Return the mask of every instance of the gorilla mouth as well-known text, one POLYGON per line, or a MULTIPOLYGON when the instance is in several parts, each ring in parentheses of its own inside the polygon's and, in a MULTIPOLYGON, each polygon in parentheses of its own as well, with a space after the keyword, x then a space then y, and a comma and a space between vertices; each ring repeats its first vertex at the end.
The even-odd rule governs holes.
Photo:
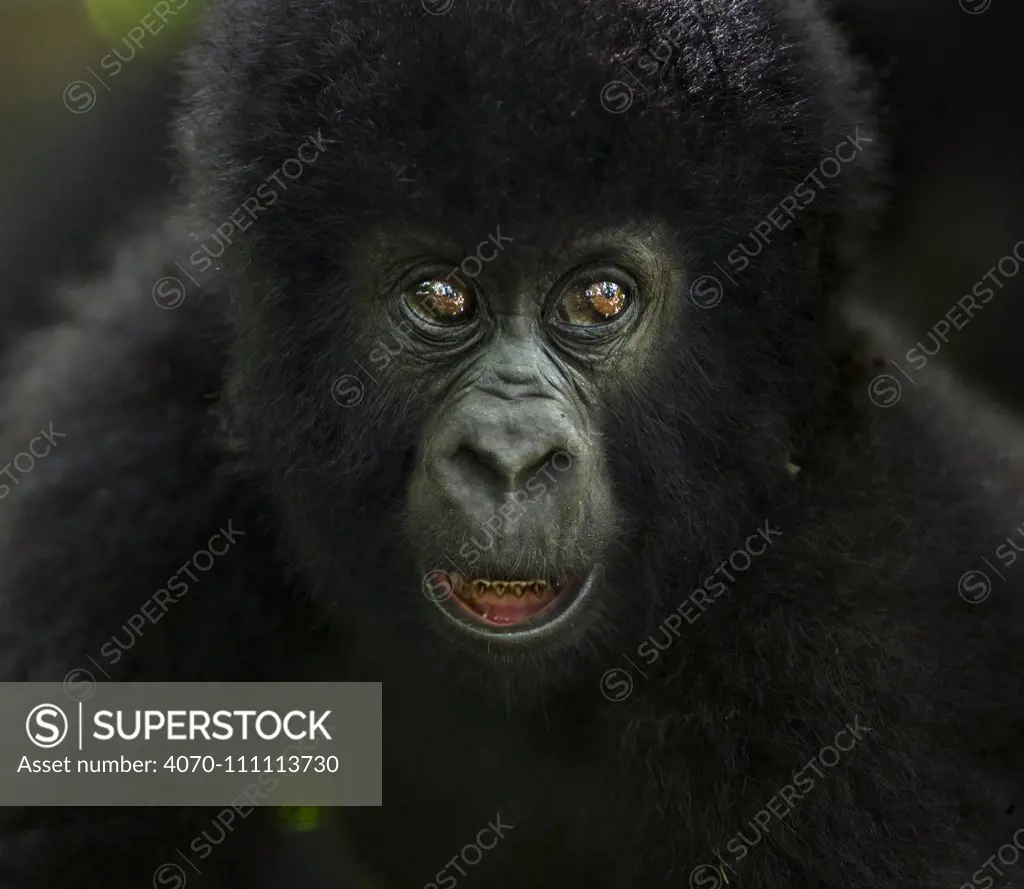
POLYGON ((441 571, 430 572, 437 580, 437 586, 446 594, 431 597, 444 613, 464 630, 478 636, 515 642, 529 641, 549 635, 565 624, 571 624, 580 611, 584 602, 596 586, 600 566, 595 566, 583 575, 569 575, 556 580, 470 578, 458 573, 451 574, 441 571))
POLYGON ((496 581, 477 578, 471 581, 458 573, 454 577, 454 594, 460 604, 464 605, 473 615, 492 625, 503 626, 518 624, 545 611, 575 580, 569 579, 557 585, 544 580, 518 580, 496 581))

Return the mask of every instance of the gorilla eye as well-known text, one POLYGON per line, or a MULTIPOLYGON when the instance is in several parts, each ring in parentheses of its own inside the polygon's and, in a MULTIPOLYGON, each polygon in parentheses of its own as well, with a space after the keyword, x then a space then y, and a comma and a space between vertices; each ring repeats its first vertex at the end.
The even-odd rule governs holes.
POLYGON ((613 281, 602 280, 573 285, 563 295, 557 308, 556 316, 562 322, 576 326, 591 326, 606 323, 622 316, 632 303, 632 294, 621 285, 613 281))
POLYGON ((424 279, 405 292, 404 297, 406 303, 417 316, 428 323, 450 326, 466 322, 473 316, 476 306, 474 294, 463 286, 439 279, 424 279))

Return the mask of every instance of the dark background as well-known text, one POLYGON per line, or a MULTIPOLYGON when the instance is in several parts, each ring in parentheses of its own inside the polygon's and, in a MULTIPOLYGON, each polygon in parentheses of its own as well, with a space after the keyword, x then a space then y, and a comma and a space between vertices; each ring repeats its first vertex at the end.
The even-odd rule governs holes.
MULTIPOLYGON (((176 54, 188 37, 187 15, 157 35, 146 35, 136 55, 112 78, 99 64, 128 31, 155 3, 142 0, 0 0, 0 347, 46 316, 46 296, 58 281, 94 273, 103 267, 118 233, 173 182, 168 126, 177 91, 176 54), (65 105, 65 91, 72 82, 91 79, 87 66, 105 78, 109 91, 98 88, 94 107, 75 114, 65 105)), ((861 49, 880 73, 896 175, 892 207, 866 278, 869 299, 904 319, 906 348, 924 337, 933 324, 1024 236, 1024 121, 1024 68, 1018 47, 1024 21, 1023 0, 991 0, 988 9, 971 15, 988 0, 834 0, 861 49)), ((954 331, 940 357, 953 361, 970 380, 1014 407, 1024 408, 1020 353, 1024 328, 1024 271, 962 331, 954 331)), ((189 0, 188 13, 197 13, 203 0, 189 0)), ((69 104, 81 109, 81 87, 69 104)))

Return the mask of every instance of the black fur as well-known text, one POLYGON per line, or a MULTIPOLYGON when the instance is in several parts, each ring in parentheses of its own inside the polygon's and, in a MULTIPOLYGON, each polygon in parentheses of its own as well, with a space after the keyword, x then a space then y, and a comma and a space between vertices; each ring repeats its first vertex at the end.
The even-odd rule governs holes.
MULTIPOLYGON (((17 358, 5 401, 0 455, 15 453, 48 422, 67 436, 0 503, 0 678, 59 680, 94 654, 211 533, 231 520, 246 536, 202 582, 109 669, 115 679, 381 679, 385 684, 385 806, 336 814, 361 863, 385 885, 447 885, 435 874, 498 813, 513 830, 464 880, 487 886, 712 886, 721 852, 730 884, 765 887, 961 887, 1021 827, 1024 598, 1012 570, 986 603, 967 604, 956 584, 1021 523, 1015 473, 997 459, 1001 443, 973 409, 925 380, 886 411, 867 398, 872 369, 840 312, 839 292, 876 210, 884 160, 863 75, 812 3, 791 0, 460 2, 438 17, 413 2, 230 0, 215 11, 191 63, 191 109, 180 125, 190 208, 127 247, 110 277, 70 294, 68 320, 35 338, 17 358), (575 643, 519 656, 489 656, 447 637, 423 595, 402 519, 407 477, 436 398, 429 373, 402 370, 368 387, 363 405, 344 410, 331 399, 332 380, 361 366, 385 329, 364 240, 383 226, 447 231, 471 246, 499 225, 515 239, 513 262, 552 252, 579 226, 651 226, 676 252, 682 284, 645 361, 596 378, 594 404, 622 533, 607 555, 602 609, 575 643), (686 293, 836 147, 859 131, 869 145, 743 273, 714 310, 696 309, 686 293), (170 274, 309 137, 320 132, 328 147, 173 311, 153 306, 153 282, 170 274), (783 533, 640 677, 636 650, 721 561, 766 523, 783 533), (855 721, 871 730, 738 860, 726 845, 839 730, 855 721), (682 49, 624 115, 601 108, 600 89, 673 26, 682 49), (613 703, 601 693, 605 671, 624 666, 635 674, 633 694, 613 703)), ((0 886, 140 886, 205 816, 155 810, 87 814, 9 810, 0 835, 0 886)), ((256 885, 268 847, 255 823, 204 878, 211 885, 256 885)), ((1018 864, 998 885, 1024 885, 1018 864)))

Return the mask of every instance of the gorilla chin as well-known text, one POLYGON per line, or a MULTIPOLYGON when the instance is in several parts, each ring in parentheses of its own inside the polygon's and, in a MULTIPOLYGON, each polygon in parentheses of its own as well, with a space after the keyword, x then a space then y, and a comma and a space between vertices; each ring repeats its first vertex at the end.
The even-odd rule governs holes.
POLYGON ((508 580, 498 581, 479 578, 470 579, 460 573, 450 574, 441 570, 430 571, 428 585, 437 594, 429 596, 457 631, 484 639, 490 643, 513 646, 545 644, 579 629, 580 618, 596 597, 602 574, 601 565, 595 565, 582 575, 570 575, 553 582, 545 580, 508 580))

